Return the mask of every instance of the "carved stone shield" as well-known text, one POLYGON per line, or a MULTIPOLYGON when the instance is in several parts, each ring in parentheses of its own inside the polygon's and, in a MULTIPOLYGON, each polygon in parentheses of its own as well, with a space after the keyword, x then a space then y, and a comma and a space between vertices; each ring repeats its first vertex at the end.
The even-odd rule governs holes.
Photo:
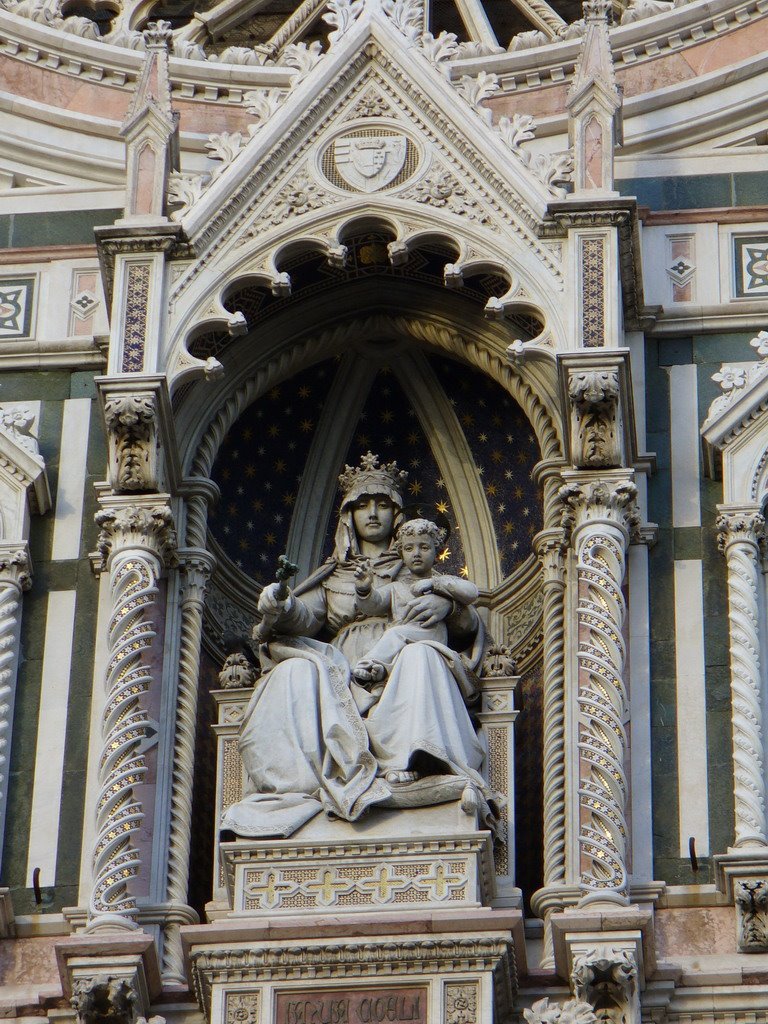
POLYGON ((336 141, 334 145, 334 159, 338 173, 347 184, 361 192, 374 192, 385 187, 395 179, 404 166, 407 152, 407 140, 402 136, 383 136, 347 137, 336 141))

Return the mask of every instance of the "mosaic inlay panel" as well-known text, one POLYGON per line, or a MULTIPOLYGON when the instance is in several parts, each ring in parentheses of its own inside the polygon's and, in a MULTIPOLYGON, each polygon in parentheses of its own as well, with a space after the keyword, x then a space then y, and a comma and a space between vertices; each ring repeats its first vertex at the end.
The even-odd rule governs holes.
POLYGON ((32 328, 32 318, 34 306, 34 297, 35 277, 0 279, 0 339, 21 339, 30 337, 32 328))
POLYGON ((734 281, 736 297, 761 296, 768 295, 768 235, 733 236, 734 281))

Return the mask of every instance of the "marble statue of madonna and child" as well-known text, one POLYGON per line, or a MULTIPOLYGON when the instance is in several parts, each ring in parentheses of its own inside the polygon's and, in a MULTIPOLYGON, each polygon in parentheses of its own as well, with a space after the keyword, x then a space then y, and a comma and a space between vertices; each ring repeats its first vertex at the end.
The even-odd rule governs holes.
POLYGON ((484 630, 474 606, 478 591, 470 581, 432 572, 435 556, 445 534, 429 520, 402 521, 403 491, 408 474, 368 453, 357 468, 347 466, 340 480, 343 495, 332 558, 291 593, 275 583, 264 588, 258 602, 259 611, 273 626, 260 651, 263 673, 246 710, 238 743, 247 778, 246 796, 225 811, 220 827, 247 838, 288 837, 321 811, 353 822, 371 808, 422 806, 460 798, 468 785, 473 787, 486 820, 491 822, 492 795, 480 772, 485 756, 467 709, 478 697, 474 674, 483 654, 484 630))

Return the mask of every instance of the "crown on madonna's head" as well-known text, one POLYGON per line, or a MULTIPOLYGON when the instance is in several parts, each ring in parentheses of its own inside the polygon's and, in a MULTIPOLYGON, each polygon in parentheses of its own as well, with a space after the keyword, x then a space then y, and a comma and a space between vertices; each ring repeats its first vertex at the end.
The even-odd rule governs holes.
POLYGON ((362 456, 358 467, 346 466, 338 478, 343 493, 342 506, 364 495, 384 495, 390 498, 400 506, 403 504, 402 493, 408 478, 408 472, 399 469, 395 461, 380 465, 379 457, 370 452, 362 456))

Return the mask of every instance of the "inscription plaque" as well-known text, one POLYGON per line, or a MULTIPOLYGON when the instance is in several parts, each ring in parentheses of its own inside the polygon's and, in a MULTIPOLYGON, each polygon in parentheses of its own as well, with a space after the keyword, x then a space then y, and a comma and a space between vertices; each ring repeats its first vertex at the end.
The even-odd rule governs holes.
POLYGON ((334 989, 277 993, 275 1024, 427 1024, 427 987, 399 987, 334 989))

